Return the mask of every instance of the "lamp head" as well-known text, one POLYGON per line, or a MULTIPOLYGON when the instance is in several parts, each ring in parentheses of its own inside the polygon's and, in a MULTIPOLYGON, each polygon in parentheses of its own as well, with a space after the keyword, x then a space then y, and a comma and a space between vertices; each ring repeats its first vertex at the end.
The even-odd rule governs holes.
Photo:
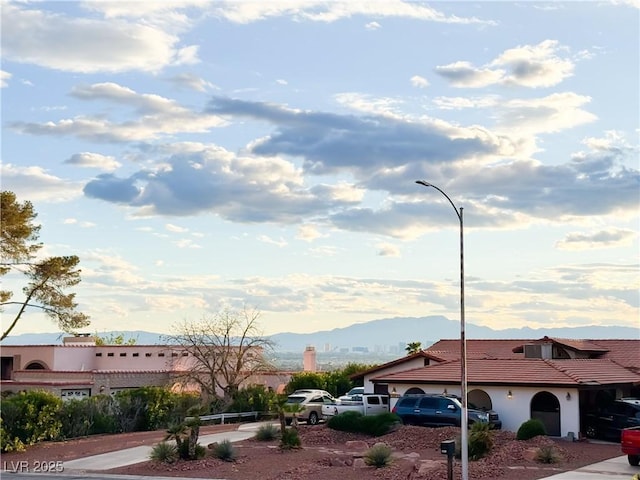
POLYGON ((430 187, 433 186, 429 183, 425 181, 421 180, 417 180, 415 183, 422 185, 426 187, 430 187))

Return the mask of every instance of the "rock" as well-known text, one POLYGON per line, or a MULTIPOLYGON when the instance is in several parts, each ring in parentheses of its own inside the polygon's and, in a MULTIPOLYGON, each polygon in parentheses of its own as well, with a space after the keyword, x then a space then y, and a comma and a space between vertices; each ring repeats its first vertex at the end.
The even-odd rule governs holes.
POLYGON ((353 467, 356 468, 367 468, 367 466, 363 458, 355 458, 353 462, 353 467))
POLYGON ((365 441, 357 440, 346 441, 345 445, 348 450, 353 451, 364 452, 368 450, 369 449, 368 445, 365 441))
POLYGON ((329 464, 333 467, 350 466, 354 464, 353 457, 350 455, 336 455, 338 456, 333 456, 329 458, 329 464))
POLYGON ((423 476, 428 474, 433 471, 438 469, 442 463, 441 461, 429 460, 423 460, 419 462, 418 475, 423 476))

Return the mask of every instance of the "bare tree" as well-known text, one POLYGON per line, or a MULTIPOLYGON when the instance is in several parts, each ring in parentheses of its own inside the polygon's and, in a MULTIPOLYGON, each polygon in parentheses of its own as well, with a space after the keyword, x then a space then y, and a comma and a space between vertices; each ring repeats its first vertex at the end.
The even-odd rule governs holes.
POLYGON ((275 369, 266 358, 265 353, 273 348, 273 342, 262 335, 258 324, 259 314, 258 310, 245 308, 241 311, 225 310, 203 318, 198 321, 184 321, 174 327, 174 334, 165 337, 168 346, 174 348, 178 346, 188 354, 188 360, 181 368, 177 376, 183 383, 198 385, 202 393, 212 399, 218 397, 217 391, 223 391, 223 401, 229 402, 241 385, 255 375, 275 369))

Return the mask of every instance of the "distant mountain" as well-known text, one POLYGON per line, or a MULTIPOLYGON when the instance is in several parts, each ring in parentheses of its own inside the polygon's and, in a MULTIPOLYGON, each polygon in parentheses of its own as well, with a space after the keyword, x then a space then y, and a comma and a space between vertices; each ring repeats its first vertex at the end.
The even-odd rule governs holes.
MULTIPOLYGON (((442 316, 431 316, 418 318, 412 317, 380 319, 325 331, 304 334, 294 333, 280 333, 270 336, 276 345, 276 350, 282 352, 303 352, 306 346, 315 346, 317 351, 325 351, 325 346, 329 345, 329 350, 352 349, 358 346, 372 351, 378 348, 386 351, 391 347, 396 347, 402 353, 409 342, 421 342, 424 348, 441 339, 454 339, 460 337, 460 323, 456 320, 450 320, 442 316)), ((466 323, 466 339, 536 339, 545 336, 576 339, 636 339, 640 338, 640 329, 620 326, 592 326, 532 329, 527 327, 498 330, 473 324, 466 323)), ((1 345, 19 345, 62 344, 63 333, 43 333, 41 334, 24 334, 6 338, 1 345)), ((102 332, 98 335, 105 336, 124 334, 125 339, 135 338, 137 344, 144 345, 163 344, 162 334, 143 331, 102 332)))

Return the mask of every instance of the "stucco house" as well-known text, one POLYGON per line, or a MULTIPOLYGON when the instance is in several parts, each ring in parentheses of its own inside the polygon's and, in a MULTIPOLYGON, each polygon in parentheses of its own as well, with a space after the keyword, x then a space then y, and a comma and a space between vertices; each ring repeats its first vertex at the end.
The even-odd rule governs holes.
MULTIPOLYGON (((194 369, 194 355, 187 348, 177 345, 97 345, 93 336, 64 337, 62 345, 37 345, 1 346, 0 388, 4 392, 41 389, 50 391, 64 399, 80 398, 102 394, 113 394, 121 390, 147 386, 168 386, 175 390, 195 390, 195 386, 185 381, 186 374, 194 369)), ((262 385, 278 390, 289 381, 290 374, 286 372, 264 372, 248 379, 246 384, 262 385)), ((260 355, 262 351, 256 351, 255 355, 260 355)))
MULTIPOLYGON (((504 429, 515 431, 528 418, 538 418, 545 424, 548 433, 555 436, 580 435, 584 430, 584 414, 611 399, 640 395, 640 340, 573 340, 544 337, 537 340, 467 340, 467 388, 469 404, 479 408, 492 409, 499 413, 504 429)), ((364 381, 365 391, 391 394, 392 399, 407 393, 444 393, 460 395, 461 364, 460 359, 460 340, 440 340, 425 350, 371 369, 356 375, 364 381)))

